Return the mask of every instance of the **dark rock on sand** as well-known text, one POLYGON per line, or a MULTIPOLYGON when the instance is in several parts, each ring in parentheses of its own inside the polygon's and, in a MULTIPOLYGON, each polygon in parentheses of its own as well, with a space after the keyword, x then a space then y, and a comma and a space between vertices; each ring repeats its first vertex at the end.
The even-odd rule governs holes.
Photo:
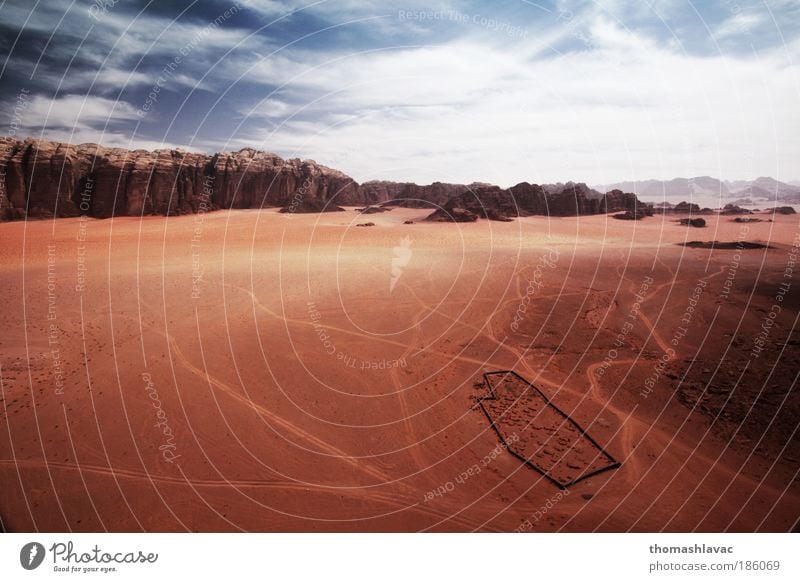
POLYGON ((514 217, 539 215, 552 216, 573 216, 603 214, 612 212, 629 211, 636 214, 652 215, 652 207, 639 201, 634 194, 626 193, 616 190, 603 194, 595 193, 582 184, 569 183, 565 185, 560 185, 544 187, 524 182, 505 190, 497 186, 486 186, 474 188, 450 199, 438 210, 431 215, 430 219, 437 220, 445 216, 455 208, 465 209, 476 216, 492 220, 507 221, 514 217))
POLYGON ((311 198, 305 198, 297 203, 293 203, 284 207, 279 211, 282 213, 309 213, 332 212, 344 211, 344 209, 333 204, 327 201, 311 198))
POLYGON ((357 208, 356 210, 362 214, 373 214, 387 212, 393 210, 392 206, 386 205, 382 205, 380 206, 371 206, 363 208, 357 208))
POLYGON ((721 210, 720 214, 725 215, 741 215, 752 214, 752 211, 748 209, 742 208, 734 204, 726 204, 722 210, 721 210))
POLYGON ((683 218, 678 221, 680 225, 693 227, 700 228, 706 227, 706 221, 702 218, 683 218))
POLYGON ((725 242, 715 241, 690 241, 692 242, 680 243, 676 243, 680 246, 685 246, 689 248, 695 248, 721 250, 747 250, 766 249, 773 248, 766 244, 744 241, 725 242))
POLYGON ((674 206, 672 209, 672 212, 679 213, 684 213, 699 214, 701 211, 699 205, 683 201, 674 206))
POLYGON ((474 222, 478 220, 478 215, 470 211, 463 208, 450 208, 449 210, 441 209, 437 210, 426 218, 425 220, 441 222, 474 222))
POLYGON ((649 215, 642 209, 638 209, 634 211, 629 210, 622 213, 613 214, 612 217, 619 220, 640 220, 644 218, 649 215))

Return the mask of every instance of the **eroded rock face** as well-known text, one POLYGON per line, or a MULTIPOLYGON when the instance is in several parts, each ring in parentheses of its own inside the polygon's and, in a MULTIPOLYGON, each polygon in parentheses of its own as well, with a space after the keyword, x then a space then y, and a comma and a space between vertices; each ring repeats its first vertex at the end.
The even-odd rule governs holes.
POLYGON ((172 215, 224 208, 255 208, 289 205, 295 200, 299 206, 306 200, 327 202, 334 199, 339 205, 364 203, 357 184, 345 174, 307 160, 285 160, 275 155, 250 149, 210 156, 169 149, 152 151, 106 148, 93 144, 72 145, 40 140, 17 141, 3 138, 0 142, 0 169, 3 173, 2 215, 6 218, 73 216, 81 214, 102 218, 118 215, 172 215))
POLYGON ((426 218, 426 220, 440 222, 475 222, 480 216, 464 208, 452 207, 447 209, 438 209, 426 218))
POLYGON ((485 184, 470 184, 470 185, 435 182, 429 185, 419 185, 407 182, 370 181, 364 183, 359 187, 363 198, 370 204, 383 204, 387 203, 398 206, 413 208, 442 207, 453 197, 465 193, 471 189, 489 185, 485 184))
POLYGON ((276 155, 250 148, 211 155, 168 149, 152 151, 107 148, 94 144, 71 145, 43 140, 28 139, 23 142, 0 137, 0 218, 5 220, 32 217, 64 217, 84 215, 100 218, 116 216, 175 215, 226 208, 282 207, 287 212, 317 212, 335 210, 340 206, 385 204, 438 209, 437 218, 471 221, 478 217, 499 220, 532 215, 570 216, 624 211, 637 212, 646 206, 638 202, 635 195, 614 190, 603 195, 578 182, 540 186, 524 182, 508 189, 482 183, 465 185, 436 182, 429 185, 375 181, 358 184, 344 173, 318 164, 311 160, 283 159, 276 155))
POLYGON ((577 184, 568 184, 561 189, 548 192, 541 186, 524 182, 505 190, 497 186, 488 186, 473 188, 448 200, 443 206, 443 210, 438 211, 431 217, 435 219, 446 216, 448 212, 455 208, 462 208, 478 216, 492 220, 504 221, 512 217, 537 215, 560 216, 589 215, 625 211, 635 214, 652 215, 652 208, 638 201, 635 195, 615 190, 602 195, 589 194, 577 184))

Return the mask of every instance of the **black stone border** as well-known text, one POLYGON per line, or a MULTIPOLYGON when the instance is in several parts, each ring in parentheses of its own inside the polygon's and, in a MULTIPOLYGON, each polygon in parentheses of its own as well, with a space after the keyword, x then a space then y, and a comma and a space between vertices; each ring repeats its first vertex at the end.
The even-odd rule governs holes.
POLYGON ((590 436, 584 428, 555 405, 551 401, 541 390, 514 371, 508 370, 488 372, 483 374, 484 380, 490 395, 479 398, 478 403, 489 421, 491 426, 506 449, 526 465, 539 473, 563 490, 583 480, 600 473, 620 467, 622 463, 618 461, 590 436), (582 435, 586 437, 610 462, 610 464, 594 471, 584 474, 568 483, 562 483, 549 475, 546 471, 518 453, 507 443, 501 431, 483 403, 484 400, 497 400, 489 377, 503 374, 514 376, 534 390, 544 400, 546 405, 551 407, 567 421, 576 427, 582 435))

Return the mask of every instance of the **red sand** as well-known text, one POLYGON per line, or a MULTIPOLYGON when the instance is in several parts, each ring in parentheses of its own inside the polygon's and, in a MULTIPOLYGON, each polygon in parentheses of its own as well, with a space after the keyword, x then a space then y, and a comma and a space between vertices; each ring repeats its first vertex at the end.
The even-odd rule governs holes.
POLYGON ((778 216, 773 223, 735 224, 727 217, 710 217, 707 229, 688 229, 658 217, 630 223, 605 217, 520 219, 510 223, 402 224, 425 216, 425 211, 397 209, 370 217, 375 227, 354 228, 363 218, 355 212, 288 216, 272 211, 235 211, 174 218, 39 221, 0 224, 2 310, 2 417, 0 429, 0 513, 11 531, 241 531, 513 531, 521 526, 534 531, 788 531, 799 517, 796 373, 798 289, 790 289, 758 359, 749 354, 772 308, 798 228, 798 217, 778 216), (557 487, 504 450, 476 403, 483 371, 516 369, 590 433, 623 466, 577 483, 553 503, 557 487), (675 246, 678 241, 739 239, 770 242, 774 250, 712 251, 675 246), (682 323, 698 280, 706 284, 688 321, 682 323), (674 349, 654 382, 659 359, 674 349))

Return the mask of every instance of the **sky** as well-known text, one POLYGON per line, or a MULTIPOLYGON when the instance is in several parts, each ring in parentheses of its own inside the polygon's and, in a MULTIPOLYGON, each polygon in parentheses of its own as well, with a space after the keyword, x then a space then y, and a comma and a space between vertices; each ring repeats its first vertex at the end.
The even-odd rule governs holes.
POLYGON ((522 181, 544 183, 573 180, 591 184, 708 175, 728 180, 771 176, 784 181, 800 179, 800 0, 661 0, 453 1, 303 0, 0 0, 0 136, 27 137, 137 149, 179 148, 208 153, 252 147, 290 158, 310 159, 341 170, 360 182, 374 179, 403 181, 488 182, 509 186, 522 181))

